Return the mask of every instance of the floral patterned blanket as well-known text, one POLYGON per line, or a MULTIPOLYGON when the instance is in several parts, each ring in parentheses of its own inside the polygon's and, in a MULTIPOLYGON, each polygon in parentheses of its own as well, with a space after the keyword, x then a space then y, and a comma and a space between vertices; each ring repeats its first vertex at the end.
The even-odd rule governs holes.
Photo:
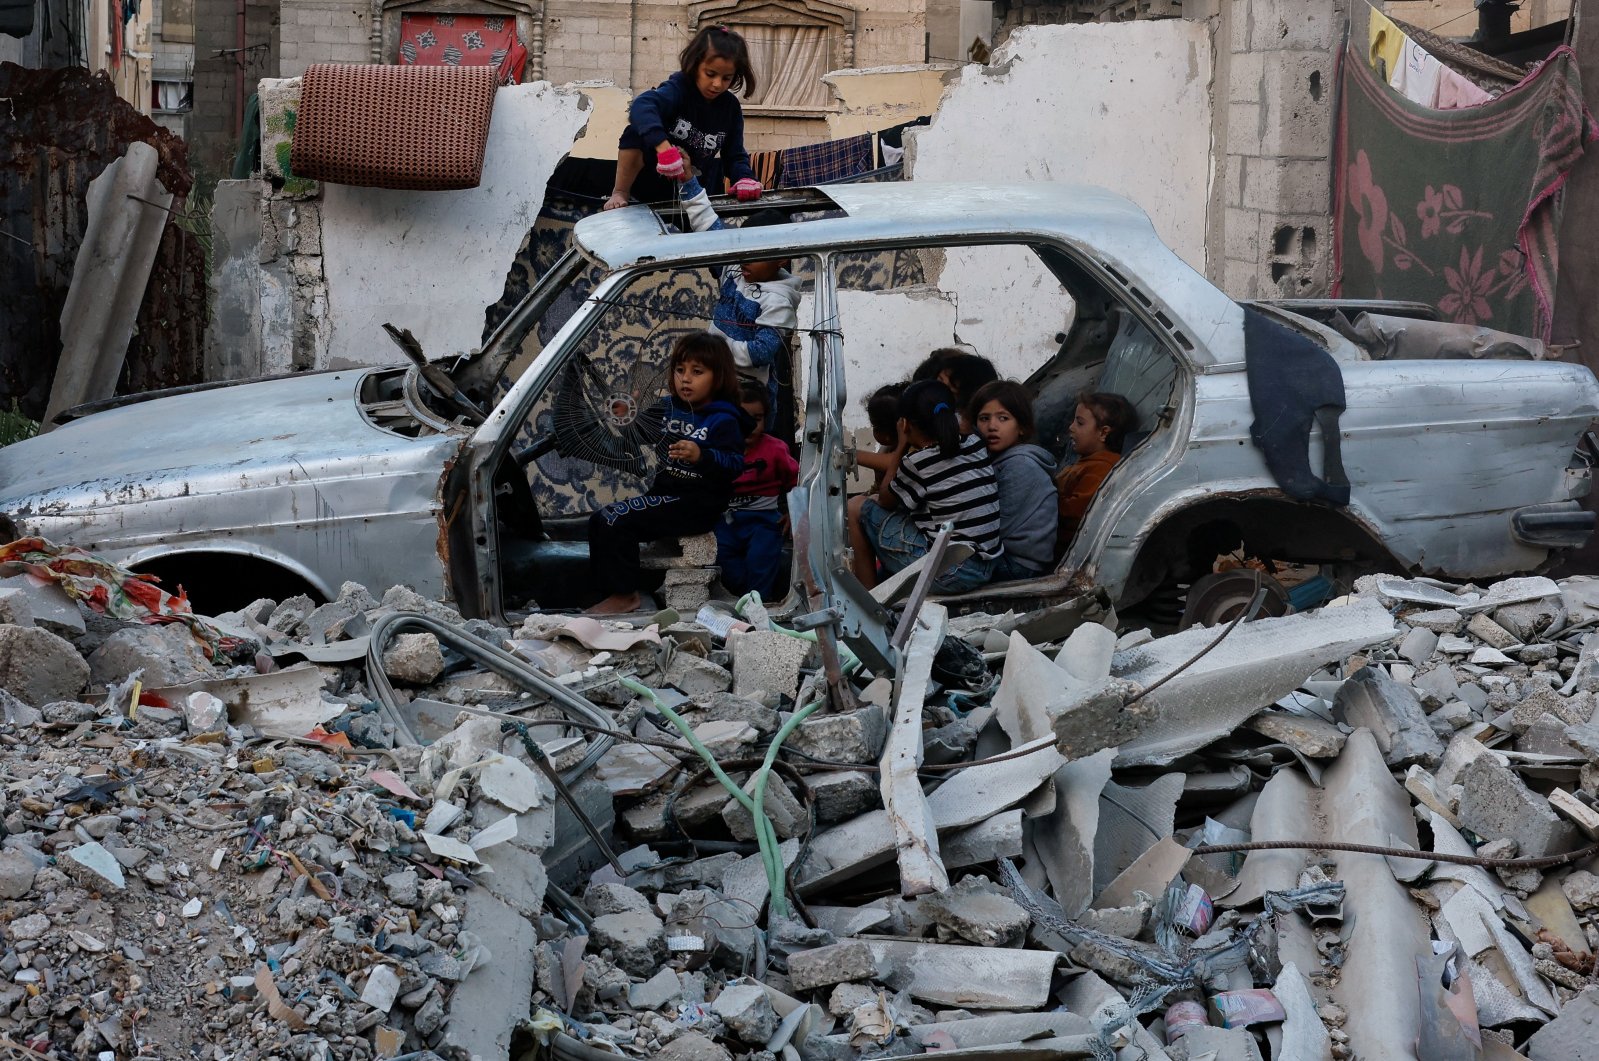
POLYGON ((1584 107, 1575 54, 1563 46, 1498 99, 1464 110, 1433 110, 1410 101, 1380 81, 1360 56, 1344 56, 1337 151, 1335 211, 1335 296, 1413 300, 1436 306, 1442 319, 1550 339, 1557 264, 1558 192, 1589 141, 1599 136, 1599 125, 1584 107))

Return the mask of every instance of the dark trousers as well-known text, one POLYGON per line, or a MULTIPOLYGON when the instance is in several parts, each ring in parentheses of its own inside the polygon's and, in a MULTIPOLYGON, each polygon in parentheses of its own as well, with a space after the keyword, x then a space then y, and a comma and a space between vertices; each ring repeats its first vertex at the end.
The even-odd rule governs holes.
POLYGON ((723 585, 736 597, 755 589, 768 602, 778 599, 783 536, 781 527, 782 513, 777 510, 733 510, 715 524, 715 533, 718 543, 717 559, 723 585))
POLYGON ((704 495, 687 497, 648 494, 614 502, 591 515, 588 528, 590 571, 594 586, 605 596, 637 592, 642 584, 638 549, 641 542, 700 535, 711 531, 727 505, 725 498, 704 495))

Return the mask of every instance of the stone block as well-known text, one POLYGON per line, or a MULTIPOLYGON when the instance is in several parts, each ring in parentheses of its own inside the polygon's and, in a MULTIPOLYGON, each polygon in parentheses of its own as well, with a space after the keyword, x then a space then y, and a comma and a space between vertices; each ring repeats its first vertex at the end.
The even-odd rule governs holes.
POLYGON ((89 657, 90 681, 97 686, 106 686, 123 680, 136 670, 143 670, 142 680, 146 688, 162 688, 216 677, 216 673, 203 649, 186 626, 178 623, 160 626, 129 626, 111 635, 89 657))
POLYGON ((795 729, 784 745, 808 755, 835 762, 856 763, 875 763, 881 752, 887 729, 885 710, 875 704, 850 713, 812 716, 795 729))
POLYGON ((749 696, 764 692, 777 693, 792 699, 798 692, 800 670, 812 650, 812 643, 772 631, 751 631, 730 637, 729 648, 733 656, 733 691, 736 695, 749 696))
MULTIPOLYGON (((808 825, 808 815, 804 807, 776 774, 769 777, 764 796, 764 809, 779 839, 786 839, 803 834, 808 825)), ((748 841, 756 839, 752 814, 739 801, 729 798, 720 815, 734 839, 748 841)), ((753 777, 742 786, 745 792, 753 795, 755 782, 753 777)))
POLYGON ((870 946, 864 942, 851 941, 794 953, 789 956, 789 979, 795 989, 805 991, 851 981, 869 981, 877 978, 879 971, 870 946))
POLYGON ((1491 755, 1482 755, 1472 761, 1461 774, 1463 789, 1458 815, 1463 826, 1485 839, 1514 839, 1525 857, 1534 858, 1563 853, 1575 846, 1579 838, 1576 828, 1556 815, 1543 797, 1532 792, 1515 773, 1491 755))
POLYGON ((830 771, 811 774, 807 779, 819 823, 829 824, 846 820, 881 806, 881 793, 878 785, 872 776, 860 771, 830 771))
POLYGON ((74 699, 89 681, 90 668, 70 642, 45 630, 34 627, 0 626, 0 688, 30 706, 40 706, 56 701, 74 699))
POLYGON ((441 1040, 434 1048, 444 1057, 509 1057, 513 1030, 526 1011, 506 1004, 508 999, 530 999, 534 988, 534 964, 531 958, 538 940, 529 922, 481 887, 465 897, 461 929, 489 942, 495 959, 478 965, 451 992, 441 1040))
POLYGON ((1334 715, 1351 726, 1370 728, 1389 766, 1402 767, 1418 763, 1432 769, 1441 761, 1445 748, 1429 725, 1419 699, 1413 691, 1381 672, 1379 668, 1367 666, 1357 671, 1341 685, 1334 701, 1334 715))
POLYGON ((1263 55, 1259 53, 1244 53, 1233 55, 1230 60, 1229 83, 1229 103, 1256 103, 1260 100, 1263 55))
POLYGON ((1291 214, 1325 216, 1330 213, 1330 165, 1323 159, 1248 158, 1243 160, 1245 169, 1242 206, 1271 214, 1291 214))
POLYGON ((611 950, 613 962, 632 976, 650 976, 660 967, 666 956, 666 944, 662 921, 649 911, 630 911, 597 916, 591 927, 591 936, 594 946, 611 950))
POLYGON ((1256 0, 1247 19, 1249 50, 1268 53, 1277 50, 1302 50, 1329 53, 1340 39, 1344 28, 1344 18, 1341 6, 1326 2, 1307 3, 1302 0, 1256 0))
POLYGON ((665 671, 665 683, 692 697, 727 691, 732 683, 732 675, 725 669, 705 659, 686 652, 676 652, 665 671))
POLYGON ((384 652, 383 669, 390 679, 412 685, 426 685, 436 680, 443 671, 445 665, 440 644, 432 633, 414 633, 395 636, 384 652))
POLYGON ((728 986, 718 995, 712 1007, 730 1031, 746 1044, 764 1045, 777 1028, 777 1016, 764 987, 754 983, 741 983, 728 986))
POLYGON ((26 627, 34 627, 33 612, 28 594, 19 588, 9 587, 0 587, 0 625, 12 625, 26 627))
POLYGON ((1226 258, 1250 261, 1262 258, 1259 232, 1260 216, 1257 212, 1229 207, 1225 210, 1224 221, 1225 231, 1224 242, 1226 258))
POLYGON ((1558 1017, 1546 1024, 1529 1039, 1525 1048, 1528 1061, 1599 1061, 1599 988, 1590 987, 1562 1008, 1558 1017))
POLYGON ((1286 158, 1315 159, 1330 158, 1332 150, 1332 118, 1334 55, 1330 52, 1276 52, 1263 56, 1261 154, 1286 158))
POLYGON ((1227 153, 1237 156, 1259 156, 1262 152, 1262 105, 1254 103, 1232 103, 1227 107, 1227 124, 1226 147, 1227 153))
POLYGON ((921 897, 917 904, 918 913, 940 929, 941 933, 987 947, 1007 947, 1021 943, 1031 922, 1029 916, 1003 889, 979 876, 968 876, 946 890, 921 897))

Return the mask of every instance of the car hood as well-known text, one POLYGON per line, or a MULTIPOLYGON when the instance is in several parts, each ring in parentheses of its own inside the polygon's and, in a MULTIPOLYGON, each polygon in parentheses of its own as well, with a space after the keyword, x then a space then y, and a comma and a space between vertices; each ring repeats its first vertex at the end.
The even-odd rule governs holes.
POLYGON ((40 436, 0 449, 0 514, 42 514, 199 493, 244 489, 273 480, 375 474, 433 449, 454 450, 461 440, 449 436, 405 437, 379 429, 363 417, 356 400, 365 369, 311 374, 157 398, 83 417, 40 436))

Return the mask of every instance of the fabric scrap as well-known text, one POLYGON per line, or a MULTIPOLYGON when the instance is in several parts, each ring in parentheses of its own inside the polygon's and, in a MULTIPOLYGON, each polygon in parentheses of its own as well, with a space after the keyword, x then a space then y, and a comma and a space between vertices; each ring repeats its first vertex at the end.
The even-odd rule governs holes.
POLYGON ((1367 59, 1370 67, 1386 80, 1399 68, 1403 48, 1410 38, 1389 18, 1373 7, 1369 9, 1369 43, 1367 59))
POLYGON ((781 152, 782 187, 806 187, 844 180, 874 170, 873 136, 870 132, 855 136, 787 149, 781 152))
POLYGON ((1425 107, 1434 108, 1437 104, 1439 82, 1443 64, 1421 45, 1407 38, 1402 48, 1400 59, 1389 80, 1390 86, 1408 99, 1425 107))
POLYGON ((1404 98, 1376 77, 1366 62, 1344 62, 1338 150, 1335 240, 1336 297, 1415 300, 1437 307, 1441 319, 1549 339, 1558 262, 1556 194, 1599 127, 1584 105, 1575 52, 1563 45, 1523 80, 1498 98, 1468 109, 1434 110, 1404 98))

